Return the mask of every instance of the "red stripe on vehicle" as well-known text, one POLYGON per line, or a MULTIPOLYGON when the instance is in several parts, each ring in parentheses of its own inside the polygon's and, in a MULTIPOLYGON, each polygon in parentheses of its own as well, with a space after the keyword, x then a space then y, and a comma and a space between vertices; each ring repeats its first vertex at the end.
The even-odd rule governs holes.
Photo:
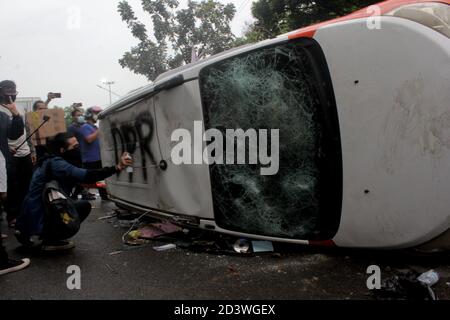
MULTIPOLYGON (((327 21, 306 27, 298 30, 288 35, 288 39, 294 39, 304 37, 313 38, 317 30, 322 27, 340 22, 348 21, 357 19, 366 18, 373 16, 373 13, 366 10, 370 7, 366 7, 351 14, 338 18, 327 21)), ((401 6, 410 4, 431 2, 440 3, 450 4, 450 0, 389 0, 374 5, 379 6, 380 10, 380 14, 383 15, 401 6)))

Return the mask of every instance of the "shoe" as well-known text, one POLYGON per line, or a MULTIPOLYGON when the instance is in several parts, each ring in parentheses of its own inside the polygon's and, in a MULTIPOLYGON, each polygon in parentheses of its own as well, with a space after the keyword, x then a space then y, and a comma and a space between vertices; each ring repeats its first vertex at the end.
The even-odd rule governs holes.
POLYGON ((20 231, 16 230, 15 232, 15 236, 18 242, 28 249, 40 248, 42 244, 43 241, 40 238, 40 236, 29 236, 23 235, 20 231))
POLYGON ((49 242, 44 242, 41 248, 42 251, 50 252, 59 251, 64 251, 69 250, 75 248, 75 246, 74 242, 70 241, 53 241, 49 242))
POLYGON ((19 261, 10 259, 5 265, 0 265, 0 275, 6 275, 6 274, 22 270, 30 265, 30 260, 28 259, 23 259, 19 261))

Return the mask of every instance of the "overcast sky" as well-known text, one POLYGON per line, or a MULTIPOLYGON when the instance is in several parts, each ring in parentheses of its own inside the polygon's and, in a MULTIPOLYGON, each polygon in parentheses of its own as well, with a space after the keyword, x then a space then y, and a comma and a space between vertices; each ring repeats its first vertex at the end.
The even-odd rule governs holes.
MULTIPOLYGON (((97 87, 101 79, 107 78, 116 82, 112 90, 121 95, 148 83, 145 77, 136 75, 127 69, 122 69, 118 62, 124 53, 137 43, 118 14, 117 9, 118 0, 40 0, 36 1, 24 0, 6 1, 0 0, 0 11, 2 15, 0 22, 2 33, 0 45, 0 78, 16 80, 20 97, 38 97, 45 98, 48 92, 60 92, 64 95, 62 99, 55 100, 54 105, 67 106, 75 102, 82 102, 86 107, 97 105, 104 107, 109 104, 109 94, 97 87)), ((235 35, 241 35, 247 23, 252 21, 251 12, 251 0, 220 0, 225 3, 233 2, 238 10, 232 26, 235 35)), ((150 17, 142 12, 140 0, 128 0, 138 15, 144 19, 150 17)))

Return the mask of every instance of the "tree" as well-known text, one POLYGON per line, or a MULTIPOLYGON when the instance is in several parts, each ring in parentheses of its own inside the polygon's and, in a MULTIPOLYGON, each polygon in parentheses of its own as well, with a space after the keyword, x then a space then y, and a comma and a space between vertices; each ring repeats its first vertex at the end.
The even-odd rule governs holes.
POLYGON ((332 1, 326 0, 260 0, 252 4, 252 14, 256 20, 240 42, 252 42, 275 37, 279 35, 302 27, 348 14, 356 10, 370 5, 379 2, 379 0, 336 0, 332 1))
POLYGON ((126 22, 133 36, 139 40, 139 44, 124 54, 123 58, 118 61, 123 68, 128 68, 135 73, 144 75, 150 80, 154 80, 157 76, 166 71, 191 62, 194 52, 199 58, 221 52, 231 47, 234 40, 234 36, 229 25, 234 17, 236 10, 233 4, 223 4, 215 0, 197 1, 189 0, 186 8, 181 8, 177 0, 141 0, 144 11, 150 15, 153 35, 149 35, 146 24, 139 21, 129 3, 125 1, 119 2, 118 9, 123 21, 126 22))
POLYGON ((69 127, 71 125, 72 121, 72 113, 74 109, 71 107, 63 107, 65 108, 61 108, 64 110, 66 126, 69 127))

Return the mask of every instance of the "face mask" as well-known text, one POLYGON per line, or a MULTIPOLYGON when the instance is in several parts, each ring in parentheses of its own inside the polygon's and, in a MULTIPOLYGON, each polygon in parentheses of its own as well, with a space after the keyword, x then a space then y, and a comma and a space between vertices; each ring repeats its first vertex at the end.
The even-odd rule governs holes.
POLYGON ((80 116, 79 118, 78 116, 77 123, 80 124, 84 124, 86 121, 84 116, 80 116))
POLYGON ((92 120, 93 118, 94 122, 98 122, 98 115, 93 115, 92 120))
POLYGON ((82 162, 80 149, 79 147, 71 150, 69 150, 67 151, 62 154, 64 160, 65 160, 74 166, 79 167, 83 166, 82 165, 82 162))

